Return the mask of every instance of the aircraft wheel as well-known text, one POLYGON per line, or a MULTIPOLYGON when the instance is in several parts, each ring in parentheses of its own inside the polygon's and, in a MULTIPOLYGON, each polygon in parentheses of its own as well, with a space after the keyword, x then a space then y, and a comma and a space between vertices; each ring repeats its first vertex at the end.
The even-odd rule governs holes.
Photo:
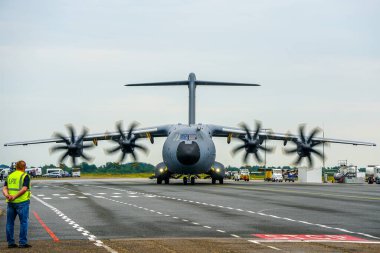
POLYGON ((219 184, 223 184, 224 181, 223 178, 221 179, 219 179, 219 184))
POLYGON ((162 184, 162 178, 158 177, 157 180, 157 184, 162 184))
POLYGON ((186 185, 187 185, 187 177, 183 177, 183 184, 186 185))
POLYGON ((168 177, 166 178, 165 179, 165 184, 169 184, 169 177, 168 177))
POLYGON ((191 177, 191 184, 194 185, 195 183, 195 177, 191 177))
POLYGON ((212 178, 212 184, 215 184, 216 183, 216 179, 214 178, 212 178))

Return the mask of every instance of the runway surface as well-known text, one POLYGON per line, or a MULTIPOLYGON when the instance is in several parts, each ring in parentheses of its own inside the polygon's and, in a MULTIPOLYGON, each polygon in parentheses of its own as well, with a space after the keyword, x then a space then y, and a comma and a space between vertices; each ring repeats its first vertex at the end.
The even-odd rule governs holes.
MULTIPOLYGON (((144 179, 125 179, 89 180, 77 179, 73 180, 33 180, 29 232, 30 244, 41 246, 29 252, 51 252, 60 250, 74 252, 194 252, 274 252, 278 251, 291 252, 380 252, 380 185, 314 184, 284 183, 242 182, 227 181, 224 185, 213 185, 207 180, 198 180, 196 185, 182 185, 181 180, 172 180, 170 185, 156 185, 154 180, 144 179), (43 251, 48 248, 57 250, 43 251)), ((7 252, 5 234, 5 214, 0 219, 0 252, 7 252)), ((0 197, 0 208, 6 209, 4 197, 0 197)))

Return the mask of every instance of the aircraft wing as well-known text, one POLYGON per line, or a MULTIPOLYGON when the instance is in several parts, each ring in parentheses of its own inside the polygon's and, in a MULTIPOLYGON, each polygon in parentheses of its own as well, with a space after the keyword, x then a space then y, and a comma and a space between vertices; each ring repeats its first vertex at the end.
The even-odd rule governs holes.
MULTIPOLYGON (((146 138, 150 139, 152 143, 154 137, 166 137, 170 128, 173 125, 164 125, 160 126, 145 128, 135 129, 132 133, 138 138, 146 138)), ((97 141, 114 139, 118 139, 120 136, 120 132, 107 132, 105 133, 87 134, 83 139, 83 141, 91 141, 97 144, 97 141)), ((4 146, 12 146, 36 144, 49 143, 61 143, 65 142, 60 138, 55 137, 48 139, 42 139, 29 141, 13 142, 5 143, 4 146)), ((122 132, 126 135, 128 135, 128 131, 122 132)), ((65 138, 69 139, 69 136, 65 136, 65 138)))
MULTIPOLYGON (((209 125, 211 130, 212 136, 219 137, 226 137, 228 144, 232 138, 238 138, 243 139, 247 133, 244 129, 215 125, 209 125)), ((259 136, 263 139, 284 141, 284 143, 292 141, 296 141, 300 139, 299 135, 290 134, 276 133, 268 131, 260 131, 259 136)), ((331 143, 344 144, 368 146, 376 146, 376 144, 371 142, 357 141, 337 139, 328 138, 314 137, 312 142, 319 143, 331 143)), ((256 131, 251 131, 252 136, 256 131)))

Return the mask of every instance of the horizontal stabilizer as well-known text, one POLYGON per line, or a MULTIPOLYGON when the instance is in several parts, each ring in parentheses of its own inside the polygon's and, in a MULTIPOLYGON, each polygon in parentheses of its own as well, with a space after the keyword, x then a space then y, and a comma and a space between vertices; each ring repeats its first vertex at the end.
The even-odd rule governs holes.
POLYGON ((162 82, 146 83, 129 84, 124 85, 127 86, 167 86, 184 85, 188 85, 189 83, 189 81, 172 81, 170 82, 162 82))
POLYGON ((241 83, 222 82, 208 81, 197 81, 199 80, 195 81, 196 85, 203 85, 220 86, 260 86, 259 84, 241 83))
MULTIPOLYGON (((259 84, 241 83, 222 82, 210 81, 198 81, 198 80, 194 82, 196 86, 200 85, 219 86, 260 86, 259 84)), ((170 82, 161 82, 147 83, 127 84, 124 86, 168 86, 185 85, 189 85, 189 81, 172 81, 170 82)))

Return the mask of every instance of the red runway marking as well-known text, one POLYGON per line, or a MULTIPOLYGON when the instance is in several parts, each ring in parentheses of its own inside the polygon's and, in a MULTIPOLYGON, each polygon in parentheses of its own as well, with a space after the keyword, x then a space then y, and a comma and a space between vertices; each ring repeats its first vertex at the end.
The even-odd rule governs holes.
POLYGON ((59 242, 59 238, 54 234, 52 230, 50 230, 50 228, 46 225, 35 211, 33 211, 33 213, 34 215, 41 225, 51 237, 55 242, 59 242))
POLYGON ((348 235, 314 235, 300 234, 296 235, 288 234, 253 234, 254 236, 267 240, 285 240, 290 241, 294 240, 313 241, 367 241, 367 240, 360 238, 348 235))

